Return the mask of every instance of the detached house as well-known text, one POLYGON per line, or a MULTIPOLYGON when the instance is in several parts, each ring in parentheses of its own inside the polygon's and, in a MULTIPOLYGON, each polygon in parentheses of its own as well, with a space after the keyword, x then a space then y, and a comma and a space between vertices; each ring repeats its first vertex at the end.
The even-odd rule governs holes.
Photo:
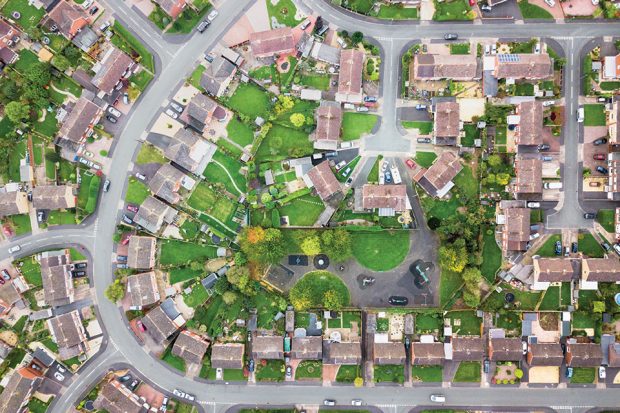
POLYGON ((495 55, 493 75, 499 79, 512 79, 541 80, 549 78, 553 75, 553 63, 549 55, 545 53, 535 54, 499 54, 495 55))
POLYGON ((195 181, 170 164, 162 164, 153 177, 148 183, 149 188, 154 195, 172 204, 176 204, 181 200, 181 196, 178 194, 181 187, 193 188, 195 181))
POLYGON ((178 211, 166 204, 151 196, 148 196, 140 206, 138 211, 134 217, 134 222, 138 225, 142 226, 145 230, 153 234, 157 234, 164 224, 168 224, 173 223, 178 213, 178 211))
POLYGON ((211 160, 217 148, 214 144, 203 139, 199 136, 187 129, 179 129, 171 139, 164 153, 166 157, 184 169, 195 174, 201 174, 211 160))
MULTIPOLYGON (((384 185, 366 184, 362 186, 361 197, 361 209, 366 210, 378 210, 379 216, 395 216, 396 214, 411 210, 411 205, 408 198, 406 190, 406 185, 402 184, 396 185, 384 185)), ((356 210, 358 202, 359 191, 356 191, 355 196, 356 210)))
POLYGON ((317 149, 326 149, 333 150, 337 149, 340 138, 340 134, 342 123, 343 114, 341 106, 339 103, 327 101, 322 101, 315 114, 316 118, 316 129, 314 133, 314 147, 317 149))
POLYGON ((567 366, 576 367, 597 367, 601 365, 603 360, 603 352, 600 344, 590 343, 573 343, 569 340, 566 347, 565 359, 567 366))
POLYGON ((63 251, 60 253, 54 253, 46 251, 42 253, 40 261, 41 274, 45 303, 52 307, 56 307, 74 302, 74 293, 73 282, 71 274, 71 263, 70 256, 63 251))
POLYGON ((575 269, 573 267, 573 260, 561 258, 537 258, 533 260, 534 272, 534 281, 531 287, 534 290, 545 290, 549 288, 549 286, 555 283, 571 282, 575 273, 575 269))
POLYGON ((131 307, 134 309, 140 310, 145 307, 157 303, 160 299, 160 295, 155 274, 152 270, 151 272, 137 274, 127 277, 127 292, 130 298, 131 307))
POLYGON ((267 359, 265 360, 283 359, 284 355, 284 349, 283 347, 284 341, 282 336, 260 335, 254 335, 252 343, 252 358, 257 359, 267 359))
POLYGON ((96 409, 103 410, 110 413, 140 413, 144 411, 143 407, 143 403, 139 397, 112 376, 102 387, 93 404, 96 409))
POLYGON ((527 101, 520 103, 517 107, 517 114, 519 117, 519 123, 515 131, 515 143, 518 145, 525 145, 530 146, 542 144, 543 110, 541 101, 527 101))
POLYGON ((32 394, 37 390, 44 378, 41 373, 36 370, 29 367, 22 367, 15 370, 9 379, 4 389, 0 398, 0 413, 12 413, 21 412, 23 408, 27 405, 32 394))
POLYGON ((172 336, 180 328, 185 324, 185 321, 172 302, 167 300, 166 301, 148 312, 142 319, 143 324, 145 325, 147 334, 157 343, 162 343, 172 336))
POLYGON ((34 209, 57 210, 75 208, 76 204, 76 198, 73 192, 73 188, 67 185, 49 186, 36 186, 32 191, 32 201, 34 209))
POLYGON ((412 83, 419 80, 434 80, 451 79, 455 81, 467 81, 476 80, 481 78, 481 71, 479 67, 477 56, 470 54, 465 55, 429 54, 416 54, 411 62, 409 66, 409 81, 412 83))
POLYGON ((454 185, 453 180, 462 169, 462 165, 458 157, 455 153, 445 151, 435 161, 431 167, 423 174, 418 183, 428 194, 434 197, 442 198, 451 190, 454 185))
POLYGON ((242 369, 244 365, 244 357, 245 345, 241 343, 216 343, 212 345, 211 356, 211 368, 234 369, 242 369))
POLYGON ((337 195, 342 195, 342 188, 340 183, 336 178, 327 161, 324 161, 309 170, 307 174, 303 177, 308 187, 314 187, 322 201, 328 201, 337 195))
POLYGON ((29 205, 26 192, 19 191, 15 191, 7 192, 5 188, 0 188, 0 218, 3 218, 9 216, 21 214, 25 214, 29 212, 29 205))
POLYGON ((47 320, 48 327, 52 335, 54 342, 58 345, 59 351, 59 355, 62 360, 70 359, 88 351, 88 344, 84 328, 77 310, 72 311, 47 320))
POLYGON ((406 360, 406 353, 404 344, 400 342, 391 342, 389 343, 374 343, 373 349, 374 357, 374 363, 377 365, 404 365, 406 360))
POLYGON ((105 95, 111 95, 116 87, 123 79, 128 78, 131 74, 131 70, 135 64, 132 59, 118 48, 111 46, 103 53, 98 62, 92 68, 96 75, 92 78, 91 83, 95 86, 105 95))
POLYGON ((598 290, 598 282, 611 282, 620 283, 620 261, 614 257, 609 258, 590 258, 582 260, 582 271, 580 283, 580 289, 587 290, 598 290))
POLYGON ((156 243, 156 238, 152 237, 132 235, 128 244, 128 256, 127 263, 129 268, 143 270, 152 269, 155 265, 156 243))
POLYGON ((44 24, 52 30, 55 26, 58 31, 69 40, 73 39, 80 31, 90 23, 89 17, 85 10, 77 4, 66 0, 60 0, 48 14, 47 20, 44 24))
POLYGON ((18 54, 13 49, 20 40, 21 31, 1 17, 0 19, 0 63, 8 65, 14 63, 18 58, 18 54))
POLYGON ((335 101, 342 103, 350 103, 357 104, 361 103, 363 99, 362 86, 362 76, 363 64, 365 56, 364 52, 353 49, 341 50, 340 61, 340 65, 337 92, 335 96, 335 101))
POLYGON ((58 133, 55 144, 61 147, 64 158, 73 161, 75 155, 79 148, 79 146, 85 142, 86 138, 92 135, 94 126, 99 122, 104 112, 102 108, 90 100, 84 97, 80 97, 73 107, 64 121, 58 133))
POLYGON ((183 9, 187 6, 186 0, 154 0, 160 6, 162 10, 174 20, 176 20, 178 16, 182 13, 183 9))
POLYGON ((461 126, 460 117, 460 107, 458 102, 441 101, 433 105, 434 121, 434 129, 433 133, 434 137, 434 143, 437 145, 444 145, 453 146, 457 144, 457 140, 460 133, 461 126))
POLYGON ((265 58, 296 53, 296 44, 292 30, 289 26, 276 29, 250 33, 250 46, 253 54, 257 59, 265 58))
POLYGON ((184 329, 178 336, 172 349, 172 354, 185 360, 189 364, 195 364, 200 365, 209 345, 209 342, 197 334, 184 329))
POLYGON ((530 210, 527 208, 508 208, 504 210, 504 225, 502 231, 502 249, 505 255, 514 251, 526 251, 528 247, 530 232, 530 210))
POLYGON ((223 95, 237 71, 237 67, 227 59, 221 56, 216 56, 210 64, 205 69, 201 76, 200 82, 200 86, 204 88, 207 93, 212 96, 219 97, 223 95))
POLYGON ((542 196, 542 191, 543 187, 542 182, 542 159, 528 159, 517 157, 514 163, 515 164, 516 178, 512 184, 512 191, 516 199, 540 199, 542 196))
POLYGON ((198 132, 202 133, 206 127, 210 124, 213 118, 217 119, 218 121, 223 122, 227 116, 227 112, 214 101, 203 94, 199 93, 193 97, 185 108, 180 117, 187 125, 198 132))

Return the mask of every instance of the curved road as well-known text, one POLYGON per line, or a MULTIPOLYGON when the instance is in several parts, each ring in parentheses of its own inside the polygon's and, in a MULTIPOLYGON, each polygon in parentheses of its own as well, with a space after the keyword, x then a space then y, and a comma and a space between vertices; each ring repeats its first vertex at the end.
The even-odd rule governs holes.
MULTIPOLYGON (((52 405, 51 412, 68 412, 112 366, 127 363, 153 384, 168 393, 176 386, 196 395, 199 403, 214 413, 235 404, 320 404, 324 398, 333 398, 346 405, 353 398, 362 398, 366 403, 401 412, 409 411, 410 406, 427 404, 429 395, 438 390, 430 388, 377 387, 356 388, 348 386, 312 387, 297 385, 273 386, 210 384, 184 377, 147 353, 140 345, 126 324, 120 309, 104 297, 104 290, 113 279, 113 235, 122 204, 127 173, 142 136, 172 91, 187 78, 203 52, 212 48, 234 22, 255 0, 226 0, 219 9, 219 16, 204 34, 194 34, 181 44, 170 41, 152 29, 143 17, 118 0, 110 0, 111 8, 119 13, 121 20, 133 22, 133 30, 158 56, 163 67, 129 116, 124 129, 117 137, 109 178, 112 182, 110 191, 102 196, 96 218, 88 224, 57 229, 11 241, 0 253, 0 259, 7 258, 7 247, 18 244, 23 247, 18 256, 25 256, 52 247, 78 243, 89 250, 93 258, 93 280, 98 313, 107 338, 99 354, 84 365, 69 387, 52 405)), ((567 58, 566 80, 567 96, 575 105, 579 95, 579 50, 590 38, 613 35, 620 32, 620 23, 593 24, 585 22, 570 24, 484 24, 480 25, 428 24, 393 24, 389 22, 365 21, 362 26, 364 33, 378 41, 383 51, 382 87, 384 100, 382 124, 377 133, 366 140, 364 149, 370 152, 376 149, 404 154, 415 150, 402 137, 396 126, 396 104, 398 95, 401 51, 413 39, 441 38, 446 31, 456 32, 461 37, 530 37, 534 35, 554 38, 563 45, 567 58)), ((587 388, 556 389, 551 391, 543 389, 467 388, 442 388, 450 405, 491 406, 549 406, 556 409, 566 407, 612 407, 620 405, 620 392, 614 389, 602 390, 587 388)), ((349 31, 360 29, 360 20, 320 0, 304 0, 304 6, 322 15, 327 21, 349 31)), ((578 196, 567 195, 560 213, 563 219, 572 219, 579 210, 578 196)), ((577 129, 572 120, 565 128, 565 144, 578 142, 577 129)), ((569 162, 576 160, 567 156, 569 162)))

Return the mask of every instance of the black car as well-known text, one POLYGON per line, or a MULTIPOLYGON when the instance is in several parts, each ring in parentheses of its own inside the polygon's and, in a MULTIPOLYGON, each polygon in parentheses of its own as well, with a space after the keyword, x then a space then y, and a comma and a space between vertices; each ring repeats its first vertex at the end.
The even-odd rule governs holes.
POLYGON ((248 368, 249 372, 253 372, 255 368, 255 364, 254 359, 250 359, 248 368))
POLYGON ((571 249, 572 253, 577 253, 578 251, 578 244, 577 242, 573 242, 571 245, 571 249))
POLYGON ((600 145, 606 144, 608 142, 607 138, 600 138, 593 141, 593 145, 597 146, 600 145))
POLYGON ((537 151, 548 151, 550 149, 550 145, 548 144, 540 144, 537 149, 539 150, 537 151))
POLYGON ((417 260, 410 265, 409 270, 412 274, 414 278, 414 284, 417 288, 421 289, 431 282, 427 274, 432 268, 432 264, 430 264, 421 260, 417 260))
POLYGON ((72 275, 74 278, 85 277, 86 275, 86 271, 72 271, 72 275))
POLYGON ((87 268, 87 263, 83 262, 79 263, 74 264, 74 268, 77 269, 83 269, 87 268))
POLYGON ((388 301, 391 305, 398 306, 404 306, 408 304, 408 299, 407 297, 399 296, 390 296, 388 300, 388 301))
POLYGON ((457 40, 458 38, 458 34, 452 33, 448 33, 444 35, 444 39, 447 40, 457 40))
POLYGON ((99 9, 98 8, 96 5, 95 7, 91 8, 89 12, 90 15, 93 15, 97 13, 99 9))
POLYGON ((489 359, 485 359, 483 365, 484 373, 489 373, 490 369, 490 363, 489 359))
POLYGON ((601 245, 603 249, 607 252, 609 252, 611 250, 611 246, 606 242, 602 242, 601 245))
POLYGON ((559 240, 555 242, 555 254, 559 256, 560 255, 562 254, 562 245, 560 241, 559 240))
POLYGON ((583 215, 584 219, 594 219, 596 218, 596 214, 594 213, 584 213, 583 215))
POLYGON ((110 122, 114 124, 117 123, 118 120, 114 117, 110 115, 106 115, 106 119, 110 122))
POLYGON ((609 173, 608 169, 605 168, 601 166, 597 166, 596 169, 596 171, 602 174, 607 175, 609 173))

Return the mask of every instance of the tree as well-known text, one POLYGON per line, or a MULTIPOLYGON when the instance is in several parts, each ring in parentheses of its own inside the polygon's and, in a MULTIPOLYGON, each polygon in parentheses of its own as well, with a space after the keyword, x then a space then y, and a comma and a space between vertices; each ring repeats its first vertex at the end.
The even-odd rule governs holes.
POLYGON ((8 101, 15 100, 19 99, 20 95, 20 91, 18 86, 16 82, 12 79, 7 77, 0 79, 0 99, 3 101, 8 101))
POLYGON ((40 40, 43 36, 43 32, 42 31, 39 27, 35 26, 32 27, 26 30, 27 35, 32 39, 36 41, 40 40))
POLYGON ((234 256, 234 260, 236 265, 243 266, 247 264, 247 258, 246 254, 241 251, 237 251, 234 256))
POLYGON ((29 82, 23 85, 22 91, 22 95, 24 99, 28 100, 31 104, 40 109, 45 109, 49 106, 50 102, 49 91, 46 89, 36 84, 29 82))
POLYGON ((358 44, 363 40, 364 36, 362 32, 358 31, 357 31, 353 33, 351 37, 351 41, 355 44, 358 44))
POLYGON ((595 313, 601 313, 605 312, 606 308, 605 303, 604 301, 594 301, 593 304, 593 310, 591 310, 595 313))
POLYGON ((238 298, 238 294, 233 291, 227 291, 222 294, 222 298, 223 302, 227 305, 230 305, 234 303, 238 298))
POLYGON ((125 294, 125 286, 121 283, 119 279, 117 279, 105 289, 105 294, 106 298, 115 303, 122 299, 125 294))
POLYGON ((81 57, 81 53, 79 49, 72 45, 68 45, 63 51, 63 55, 70 61, 75 65, 81 57))
POLYGON ((69 61, 65 56, 61 55, 55 55, 51 62, 54 67, 56 67, 59 71, 63 72, 67 70, 67 69, 71 67, 71 63, 69 61))
POLYGON ((323 307, 327 309, 334 310, 339 310, 343 307, 342 297, 334 290, 329 290, 324 293, 323 300, 323 307))
POLYGON ((523 370, 516 368, 514 374, 517 379, 521 379, 523 376, 523 370))
POLYGON ((23 74, 26 79, 30 82, 34 84, 39 86, 43 86, 48 85, 51 79, 51 74, 49 68, 49 64, 42 62, 37 62, 30 65, 25 69, 23 74))
POLYGON ((357 387, 362 387, 363 385, 363 378, 361 377, 356 377, 354 380, 354 386, 357 387))
POLYGON ((306 238, 301 244, 301 249, 304 254, 312 256, 320 254, 321 250, 321 244, 318 236, 312 236, 306 238))
POLYGON ((226 274, 227 281, 232 285, 236 287, 240 290, 242 290, 246 287, 250 280, 250 276, 249 269, 246 267, 236 265, 230 269, 226 274))
POLYGON ((323 245, 323 249, 331 259, 337 262, 344 262, 352 256, 352 240, 349 232, 343 228, 338 228, 334 230, 326 230, 321 233, 321 241, 323 245))
POLYGON ((60 162, 61 158, 59 154, 55 151, 50 151, 45 154, 46 161, 50 162, 51 163, 55 163, 60 162))
POLYGON ((466 289, 463 293, 463 300, 465 304, 473 308, 477 307, 480 303, 481 298, 480 291, 481 290, 470 290, 466 289))
POLYGON ((25 119, 29 116, 30 106, 17 101, 11 101, 6 105, 5 109, 5 113, 8 118, 14 123, 19 123, 25 119))
POLYGON ((265 240, 258 252, 262 258, 259 262, 274 264, 278 263, 286 254, 285 240, 280 230, 273 228, 265 230, 265 240))
POLYGON ((216 282, 213 288, 216 294, 221 295, 225 292, 229 290, 231 286, 227 279, 223 277, 220 277, 216 282))
POLYGON ((292 124, 296 127, 298 128, 304 125, 306 120, 304 115, 300 113, 294 113, 290 115, 289 119, 292 124))
POLYGON ((493 154, 489 156, 487 161, 490 166, 494 169, 502 165, 503 161, 500 155, 496 154, 493 154))
POLYGON ((199 261, 192 261, 189 266, 193 271, 203 271, 205 268, 204 263, 203 263, 199 261))
POLYGON ((464 246, 459 247, 454 244, 440 247, 438 252, 439 256, 439 262, 441 267, 447 270, 459 273, 463 271, 467 263, 467 252, 464 246))
POLYGON ((277 102, 274 109, 276 115, 278 115, 282 113, 292 109, 294 107, 294 103, 295 103, 292 97, 290 96, 283 95, 279 95, 277 99, 277 102))
POLYGON ((510 181, 511 176, 507 173, 498 173, 496 176, 496 180, 497 184, 502 185, 507 185, 510 181))
POLYGON ((303 311, 308 309, 312 304, 312 293, 308 287, 303 288, 293 288, 289 294, 289 298, 295 310, 299 311, 303 311))

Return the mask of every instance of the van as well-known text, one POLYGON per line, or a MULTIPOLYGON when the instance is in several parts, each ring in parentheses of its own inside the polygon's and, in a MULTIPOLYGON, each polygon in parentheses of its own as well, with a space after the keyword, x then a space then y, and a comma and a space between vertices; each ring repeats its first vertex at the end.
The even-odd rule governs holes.
POLYGON ((430 396, 430 400, 433 402, 440 403, 444 403, 446 402, 446 398, 444 395, 438 394, 433 394, 430 396))
POLYGON ((584 122, 585 115, 584 108, 579 108, 577 111, 577 122, 582 123, 584 122))
POLYGON ((530 241, 537 239, 540 235, 540 233, 533 233, 535 234, 531 234, 529 238, 530 241))
POLYGON ((546 189, 561 189, 562 187, 562 183, 560 182, 544 182, 543 184, 543 188, 546 189))
POLYGON ((306 20, 302 23, 300 27, 302 29, 300 30, 304 30, 311 24, 310 20, 306 19, 308 20, 306 20))

